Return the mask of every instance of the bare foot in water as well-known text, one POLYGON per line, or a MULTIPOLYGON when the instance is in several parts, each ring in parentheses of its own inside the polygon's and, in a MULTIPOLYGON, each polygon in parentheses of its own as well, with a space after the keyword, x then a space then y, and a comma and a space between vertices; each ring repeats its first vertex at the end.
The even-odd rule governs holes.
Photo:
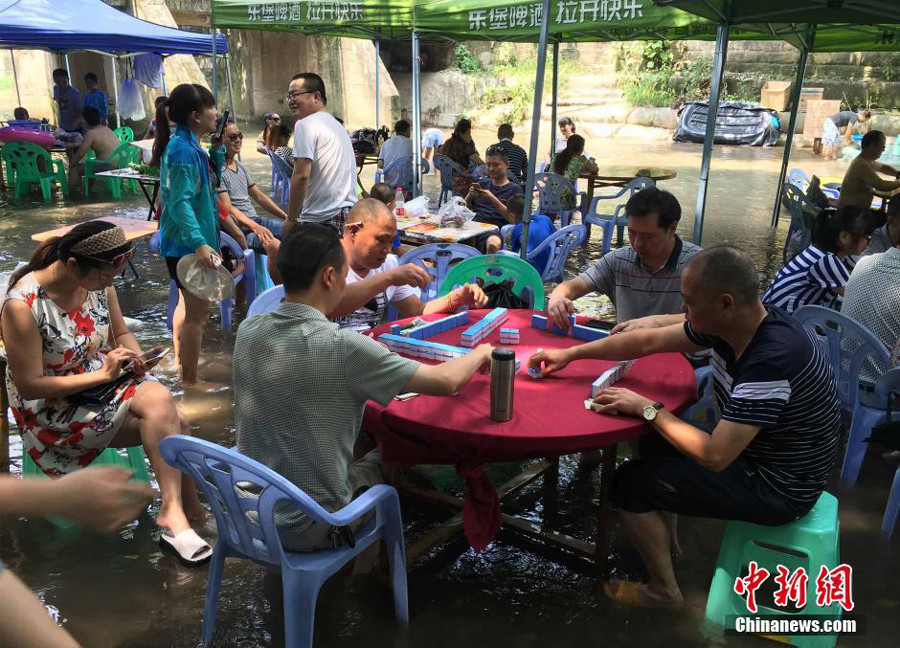
POLYGON ((684 599, 680 592, 665 593, 652 588, 649 584, 618 580, 612 580, 603 584, 604 593, 610 598, 629 607, 679 610, 684 607, 684 599))

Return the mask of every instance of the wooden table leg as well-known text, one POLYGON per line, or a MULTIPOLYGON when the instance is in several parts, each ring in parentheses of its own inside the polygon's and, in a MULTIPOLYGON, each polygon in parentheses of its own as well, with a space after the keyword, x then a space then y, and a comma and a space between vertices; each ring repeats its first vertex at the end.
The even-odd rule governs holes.
POLYGON ((607 570, 610 528, 611 508, 608 497, 614 471, 616 466, 617 448, 615 443, 603 449, 603 455, 601 465, 599 501, 597 515, 597 530, 595 539, 594 554, 595 567, 601 578, 606 576, 607 570))

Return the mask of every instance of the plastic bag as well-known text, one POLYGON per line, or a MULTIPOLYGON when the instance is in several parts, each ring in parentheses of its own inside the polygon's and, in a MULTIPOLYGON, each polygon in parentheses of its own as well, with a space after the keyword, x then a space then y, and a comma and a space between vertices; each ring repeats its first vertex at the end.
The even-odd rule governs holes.
POLYGON ((119 113, 123 119, 137 120, 141 120, 145 119, 146 115, 140 90, 138 83, 133 79, 129 78, 122 81, 119 93, 119 113))
POLYGON ((468 209, 464 200, 458 196, 454 196, 441 206, 439 213, 441 227, 451 227, 460 228, 464 225, 466 221, 470 221, 475 217, 475 213, 468 209))
POLYGON ((429 201, 428 197, 423 195, 405 202, 404 207, 407 216, 413 218, 422 218, 426 216, 429 201))

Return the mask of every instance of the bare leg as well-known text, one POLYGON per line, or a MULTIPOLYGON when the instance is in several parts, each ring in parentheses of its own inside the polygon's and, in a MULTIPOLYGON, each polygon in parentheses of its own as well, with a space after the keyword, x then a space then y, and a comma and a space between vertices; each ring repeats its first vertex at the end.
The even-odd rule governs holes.
POLYGON ((180 296, 184 293, 179 290, 179 299, 173 314, 172 328, 173 330, 173 339, 174 361, 176 367, 180 367, 181 362, 180 349, 181 342, 180 338, 183 327, 185 316, 184 299, 180 296))
MULTIPOLYGON (((632 513, 621 511, 621 518, 629 538, 641 557, 650 575, 649 583, 639 586, 637 605, 648 607, 658 607, 676 609, 683 606, 684 601, 675 577, 670 552, 670 542, 667 526, 660 512, 632 513)), ((613 588, 606 587, 607 593, 616 598, 613 588)))
POLYGON ((674 560, 680 558, 683 552, 677 537, 677 525, 678 517, 676 514, 668 512, 659 512, 666 524, 670 540, 670 552, 674 560))
MULTIPOLYGON (((182 474, 178 469, 171 466, 162 459, 159 449, 160 442, 169 435, 180 433, 184 431, 179 413, 168 390, 161 383, 148 381, 139 385, 130 403, 129 416, 111 445, 118 447, 126 447, 134 444, 136 430, 158 481, 162 501, 156 520, 158 526, 169 529, 174 536, 191 528, 185 513, 182 497, 182 474)), ((197 498, 195 488, 193 498, 197 498)))
POLYGON ((3 638, 3 644, 25 648, 78 648, 79 645, 66 630, 56 624, 39 601, 25 585, 10 570, 3 570, 0 574, 0 600, 4 601, 0 609, 0 634, 3 638))
POLYGON ((184 321, 181 327, 179 356, 183 383, 190 385, 198 383, 198 366, 204 329, 209 316, 210 304, 205 300, 196 297, 185 291, 181 291, 181 298, 184 303, 184 321))

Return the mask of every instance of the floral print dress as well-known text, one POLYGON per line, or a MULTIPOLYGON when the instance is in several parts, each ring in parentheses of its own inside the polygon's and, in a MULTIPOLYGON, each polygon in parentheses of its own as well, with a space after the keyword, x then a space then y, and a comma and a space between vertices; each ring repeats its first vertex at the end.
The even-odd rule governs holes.
MULTIPOLYGON (((10 403, 26 451, 45 474, 53 476, 66 474, 91 463, 112 441, 125 419, 138 384, 153 377, 147 376, 127 381, 118 388, 110 401, 99 409, 76 405, 67 397, 28 400, 21 398, 9 368, 6 377, 10 403)), ((8 293, 7 298, 25 302, 31 309, 42 338, 44 375, 60 376, 80 374, 101 369, 107 352, 110 348, 110 323, 106 290, 91 291, 80 308, 64 311, 52 301, 31 272, 20 279, 8 293)))

